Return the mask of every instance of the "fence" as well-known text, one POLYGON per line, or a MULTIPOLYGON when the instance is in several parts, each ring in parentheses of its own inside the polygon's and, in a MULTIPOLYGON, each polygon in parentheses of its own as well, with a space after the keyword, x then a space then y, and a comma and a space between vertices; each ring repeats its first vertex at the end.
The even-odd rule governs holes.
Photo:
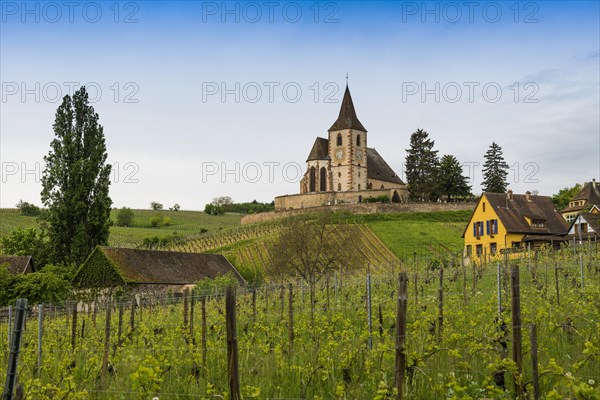
MULTIPOLYGON (((422 266, 372 268, 368 273, 333 273, 316 283, 314 304, 310 304, 310 288, 303 279, 226 292, 216 289, 210 293, 187 293, 183 296, 163 295, 97 298, 56 305, 28 305, 21 343, 17 375, 10 375, 15 345, 7 346, 18 332, 10 333, 8 308, 0 310, 0 337, 5 344, 0 363, 1 376, 16 376, 26 398, 213 398, 217 397, 274 399, 325 398, 432 398, 468 396, 475 398, 541 398, 554 391, 561 397, 575 397, 580 393, 598 393, 600 346, 600 260, 594 250, 582 248, 574 255, 569 251, 478 267, 452 266, 434 269, 422 266)), ((14 307, 9 318, 14 326, 17 314, 14 307)))

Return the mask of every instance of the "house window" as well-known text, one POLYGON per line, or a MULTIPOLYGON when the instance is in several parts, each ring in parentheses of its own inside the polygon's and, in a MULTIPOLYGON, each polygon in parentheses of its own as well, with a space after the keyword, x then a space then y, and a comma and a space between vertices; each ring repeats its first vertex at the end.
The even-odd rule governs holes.
POLYGON ((361 146, 361 139, 360 135, 357 135, 356 140, 356 146, 361 146))
POLYGON ((537 228, 544 228, 545 226, 545 220, 537 219, 532 219, 531 224, 532 227, 537 228))
POLYGON ((483 246, 481 244, 477 244, 476 247, 476 256, 480 258, 483 253, 483 246))
POLYGON ((497 243, 493 242, 494 243, 490 243, 490 254, 495 255, 497 252, 497 243))
POLYGON ((484 201, 482 204, 482 209, 484 213, 486 210, 486 204, 484 201))
POLYGON ((487 234, 490 235, 494 235, 498 233, 498 223, 497 219, 492 219, 494 220, 490 220, 486 221, 486 226, 487 234))
POLYGON ((515 249, 520 249, 521 247, 521 242, 513 241, 512 244, 512 248, 515 249))
POLYGON ((342 135, 339 133, 338 132, 337 139, 337 146, 341 146, 342 144, 342 135))
POLYGON ((473 223, 473 236, 483 236, 484 234, 484 228, 483 223, 482 221, 478 221, 473 223))
POLYGON ((466 255, 467 257, 471 257, 472 255, 472 245, 467 245, 466 248, 466 255))

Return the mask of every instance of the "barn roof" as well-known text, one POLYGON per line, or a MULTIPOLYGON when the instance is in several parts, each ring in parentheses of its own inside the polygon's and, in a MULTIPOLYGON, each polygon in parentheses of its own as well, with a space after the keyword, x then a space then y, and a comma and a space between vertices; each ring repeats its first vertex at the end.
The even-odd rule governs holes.
POLYGON ((4 264, 8 264, 8 268, 9 272, 15 275, 18 274, 31 273, 36 271, 33 264, 32 256, 0 256, 0 265, 4 264))
POLYGON ((379 180, 389 182, 395 183, 402 184, 404 183, 374 148, 366 148, 367 162, 367 174, 369 179, 379 180))
POLYGON ((206 278, 211 278, 230 273, 242 284, 246 284, 239 273, 223 255, 217 254, 186 253, 182 252, 104 247, 97 247, 82 266, 78 272, 75 280, 83 286, 112 286, 120 283, 139 284, 188 285, 206 278), (91 282, 89 278, 95 275, 90 269, 105 270, 105 282, 91 282))

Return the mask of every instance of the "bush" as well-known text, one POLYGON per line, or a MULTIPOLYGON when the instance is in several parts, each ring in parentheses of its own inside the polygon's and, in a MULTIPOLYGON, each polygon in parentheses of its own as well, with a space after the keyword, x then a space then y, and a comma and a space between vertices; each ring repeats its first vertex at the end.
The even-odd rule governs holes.
POLYGON ((180 205, 176 203, 177 204, 172 205, 174 206, 170 208, 170 210, 175 211, 179 211, 180 209, 180 205))
POLYGON ((166 217, 162 219, 162 222, 164 226, 170 226, 172 223, 172 219, 170 217, 166 217))
POLYGON ((155 211, 158 211, 163 210, 163 204, 160 203, 155 201, 152 201, 151 204, 151 209, 155 211))
POLYGON ((149 221, 151 227, 159 227, 162 222, 162 217, 155 215, 156 216, 152 216, 149 221))
POLYGON ((224 210, 223 207, 213 204, 206 204, 204 211, 206 214, 213 215, 220 215, 224 214, 224 210))
POLYGON ((130 227, 133 226, 134 214, 133 210, 130 209, 130 208, 124 207, 118 211, 117 216, 117 225, 120 226, 130 227))
POLYGON ((41 209, 33 204, 20 200, 16 207, 19 211, 21 215, 28 216, 34 216, 32 217, 39 216, 41 213, 41 209))
POLYGON ((206 278, 199 281, 195 283, 194 292, 200 295, 209 295, 214 292, 223 293, 226 287, 231 286, 237 287, 239 284, 238 280, 234 277, 232 273, 227 273, 227 274, 218 276, 213 279, 206 278))
POLYGON ((389 201, 389 197, 386 195, 380 195, 382 196, 370 197, 363 199, 363 202, 366 203, 377 203, 381 202, 384 203, 388 203, 389 201))

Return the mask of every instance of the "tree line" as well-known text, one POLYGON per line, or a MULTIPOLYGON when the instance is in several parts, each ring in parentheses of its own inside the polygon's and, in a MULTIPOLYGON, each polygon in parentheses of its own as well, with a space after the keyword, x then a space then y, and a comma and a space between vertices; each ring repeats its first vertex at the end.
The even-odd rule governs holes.
MULTIPOLYGON (((435 141, 430 138, 428 132, 422 129, 418 129, 410 137, 410 147, 407 151, 406 164, 406 177, 410 198, 417 201, 436 201, 441 200, 448 201, 465 200, 473 197, 468 177, 464 175, 461 164, 454 155, 446 154, 439 158, 438 151, 434 149, 435 141)), ((504 160, 501 147, 493 142, 484 157, 483 174, 484 178, 482 186, 484 192, 505 192, 508 185, 506 178, 508 174, 508 165, 504 160)))

